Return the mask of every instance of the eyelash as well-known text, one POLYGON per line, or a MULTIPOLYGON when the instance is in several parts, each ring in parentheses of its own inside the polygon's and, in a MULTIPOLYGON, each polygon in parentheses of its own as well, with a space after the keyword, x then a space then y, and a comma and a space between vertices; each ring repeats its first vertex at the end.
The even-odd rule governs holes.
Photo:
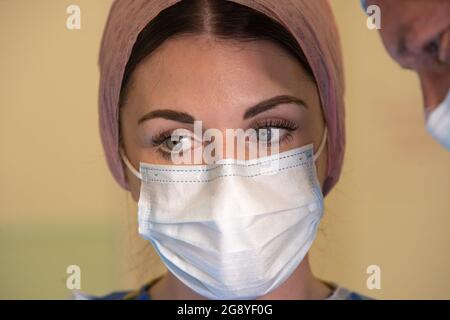
POLYGON ((289 131, 293 131, 299 128, 298 127, 293 121, 291 121, 283 119, 269 119, 267 120, 261 120, 257 121, 252 125, 255 130, 267 128, 272 128, 285 129, 289 131))
POLYGON ((160 147, 166 140, 170 138, 174 130, 163 130, 155 135, 152 139, 151 143, 153 147, 157 148, 157 152, 166 160, 170 160, 171 158, 171 154, 161 149, 160 147))
POLYGON ((261 120, 257 121, 253 124, 253 128, 258 131, 258 130, 263 129, 270 128, 283 129, 287 131, 288 131, 288 133, 280 137, 279 144, 290 141, 291 138, 292 140, 292 132, 298 129, 298 125, 295 122, 283 119, 270 119, 268 120, 261 120))
MULTIPOLYGON (((288 130, 288 133, 281 137, 279 143, 286 142, 293 137, 291 133, 299 128, 295 122, 283 119, 269 119, 267 120, 258 120, 253 123, 251 127, 252 128, 257 131, 261 129, 272 128, 288 130)), ((151 143, 153 147, 157 148, 157 150, 164 159, 169 160, 171 159, 171 154, 159 148, 166 140, 170 138, 174 130, 163 130, 155 135, 152 139, 151 143)))
POLYGON ((155 135, 152 139, 151 144, 152 142, 153 147, 158 147, 167 139, 171 137, 173 130, 163 130, 155 135))

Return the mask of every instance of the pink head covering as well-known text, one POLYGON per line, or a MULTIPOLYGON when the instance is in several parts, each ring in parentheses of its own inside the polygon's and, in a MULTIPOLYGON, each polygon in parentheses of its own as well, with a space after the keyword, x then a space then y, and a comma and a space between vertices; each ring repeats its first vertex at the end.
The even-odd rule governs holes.
MULTIPOLYGON (((333 16, 327 0, 229 0, 249 7, 264 14, 282 24, 296 39, 304 53, 312 69, 318 88, 328 131, 328 162, 327 173, 323 193, 327 194, 338 180, 342 167, 345 143, 344 110, 343 96, 344 92, 344 84, 339 37, 333 16)), ((141 30, 163 10, 175 4, 181 0, 116 0, 111 8, 103 36, 99 60, 100 72, 99 106, 101 138, 109 167, 114 177, 123 188, 128 190, 128 185, 125 178, 124 167, 119 154, 119 98, 123 74, 134 44, 141 30)))

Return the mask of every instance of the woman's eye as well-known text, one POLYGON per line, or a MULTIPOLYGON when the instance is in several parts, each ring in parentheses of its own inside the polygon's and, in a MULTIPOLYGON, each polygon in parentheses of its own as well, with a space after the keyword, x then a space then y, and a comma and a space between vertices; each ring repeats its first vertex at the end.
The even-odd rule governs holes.
POLYGON ((258 142, 269 145, 279 143, 287 133, 289 131, 285 129, 270 127, 266 127, 268 128, 261 128, 256 130, 257 134, 257 138, 258 142))
POLYGON ((191 148, 192 146, 192 137, 190 136, 172 136, 165 139, 160 146, 160 147, 164 152, 171 153, 181 153, 191 148))
POLYGON ((183 147, 187 142, 187 141, 186 137, 180 137, 176 139, 171 137, 169 137, 163 142, 162 147, 163 149, 164 147, 165 151, 172 152, 180 152, 183 148, 183 147))

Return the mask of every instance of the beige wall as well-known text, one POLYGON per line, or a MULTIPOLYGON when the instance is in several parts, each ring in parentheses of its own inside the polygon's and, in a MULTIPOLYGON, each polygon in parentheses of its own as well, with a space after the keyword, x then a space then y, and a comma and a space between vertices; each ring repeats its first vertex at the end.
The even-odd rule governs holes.
MULTIPOLYGON (((147 277, 160 272, 160 265, 148 265, 141 253, 151 252, 145 242, 137 240, 135 233, 135 204, 115 183, 107 170, 100 143, 97 125, 97 98, 98 72, 96 63, 101 35, 111 1, 19 0, 1 0, 0 8, 0 152, 0 298, 66 298, 70 293, 65 287, 65 267, 77 263, 82 269, 82 290, 97 294, 138 285, 140 277, 147 277), (65 26, 68 4, 78 4, 82 11, 82 30, 68 31, 65 26)), ((424 130, 419 84, 413 73, 402 70, 388 58, 375 31, 368 31, 358 1, 333 0, 332 4, 336 14, 342 37, 347 81, 347 127, 348 139, 346 160, 341 181, 326 201, 326 217, 312 253, 314 271, 320 276, 377 298, 450 298, 450 154, 438 146, 424 130), (382 273, 382 290, 370 291, 366 288, 366 267, 373 264, 380 265, 382 273)))

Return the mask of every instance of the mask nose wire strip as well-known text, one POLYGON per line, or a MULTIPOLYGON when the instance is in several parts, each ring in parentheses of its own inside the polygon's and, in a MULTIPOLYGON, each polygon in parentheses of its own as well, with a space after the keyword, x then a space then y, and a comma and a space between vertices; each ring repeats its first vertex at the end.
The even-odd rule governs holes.
MULTIPOLYGON (((122 149, 120 149, 119 152, 122 159, 127 167, 133 174, 135 176, 139 179, 142 180, 142 176, 133 166, 129 161, 122 149)), ((314 155, 313 157, 314 161, 316 161, 322 152, 327 140, 327 127, 325 127, 321 142, 319 147, 317 151, 314 155)))
POLYGON ((317 151, 314 155, 313 158, 315 162, 319 157, 323 150, 325 146, 327 138, 327 128, 325 125, 325 127, 322 138, 321 142, 317 151))
POLYGON ((139 179, 142 180, 142 176, 133 166, 129 161, 122 149, 122 147, 119 151, 122 158, 127 167, 133 174, 135 176, 139 179))

